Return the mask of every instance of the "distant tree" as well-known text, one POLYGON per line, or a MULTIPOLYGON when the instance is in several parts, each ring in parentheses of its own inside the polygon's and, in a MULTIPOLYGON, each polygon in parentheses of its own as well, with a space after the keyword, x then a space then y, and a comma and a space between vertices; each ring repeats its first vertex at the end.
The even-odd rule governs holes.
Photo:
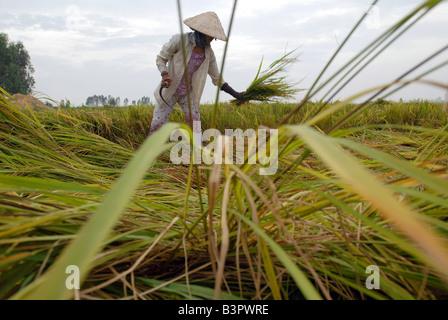
POLYGON ((0 33, 0 86, 8 92, 12 94, 18 93, 25 94, 31 93, 33 86, 34 88, 35 81, 32 75, 34 73, 34 69, 31 63, 29 54, 25 48, 22 42, 10 42, 8 35, 4 33, 0 33))
POLYGON ((142 96, 141 103, 143 105, 149 105, 151 103, 151 99, 148 97, 144 96, 143 98, 142 96))
POLYGON ((125 98, 123 102, 124 106, 128 106, 129 100, 128 98, 125 98))
POLYGON ((142 98, 138 100, 137 105, 149 105, 151 103, 151 99, 148 97, 145 96, 143 97, 142 98))
POLYGON ((59 105, 60 108, 71 108, 71 104, 70 100, 66 99, 67 100, 61 100, 60 104, 59 105))
POLYGON ((92 96, 91 96, 86 99, 86 106, 93 107, 97 107, 102 104, 102 101, 100 97, 96 95, 92 96))
POLYGON ((85 105, 89 107, 91 107, 95 106, 95 101, 94 96, 89 96, 86 100, 86 101, 85 105))
MULTIPOLYGON (((116 98, 110 95, 106 96, 102 95, 92 95, 94 96, 89 96, 86 100, 86 106, 93 107, 106 106, 104 105, 113 106, 120 106, 121 104, 121 99, 120 97, 116 97, 116 98)), ((127 104, 128 100, 129 99, 125 99, 124 103, 127 104)))
POLYGON ((116 106, 116 99, 113 97, 109 95, 107 99, 107 105, 114 106, 116 106))
POLYGON ((51 103, 48 101, 46 101, 45 104, 46 105, 51 108, 55 108, 55 106, 51 103))

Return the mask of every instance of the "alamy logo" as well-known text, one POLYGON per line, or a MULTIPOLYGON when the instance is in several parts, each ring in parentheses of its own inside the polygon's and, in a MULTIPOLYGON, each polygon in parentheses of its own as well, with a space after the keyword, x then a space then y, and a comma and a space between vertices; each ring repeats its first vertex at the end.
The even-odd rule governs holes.
POLYGON ((380 270, 378 266, 373 265, 366 267, 366 273, 371 275, 367 277, 366 282, 366 288, 370 290, 374 290, 372 289, 379 290, 380 288, 380 270))
POLYGON ((65 284, 67 289, 70 290, 79 290, 80 288, 80 272, 79 267, 74 265, 71 265, 66 267, 66 271, 64 272, 71 275, 67 277, 65 284))
POLYGON ((244 164, 247 159, 247 164, 254 164, 258 163, 264 166, 259 169, 259 175, 272 175, 276 173, 278 169, 278 129, 260 129, 256 132, 253 128, 245 131, 241 129, 226 129, 223 136, 219 130, 213 129, 209 129, 202 133, 200 129, 200 122, 195 121, 193 127, 193 144, 186 129, 178 129, 172 132, 170 139, 171 142, 180 141, 171 150, 170 159, 173 164, 192 164, 204 164, 208 165, 217 164, 244 164), (208 144, 203 147, 203 143, 208 144))

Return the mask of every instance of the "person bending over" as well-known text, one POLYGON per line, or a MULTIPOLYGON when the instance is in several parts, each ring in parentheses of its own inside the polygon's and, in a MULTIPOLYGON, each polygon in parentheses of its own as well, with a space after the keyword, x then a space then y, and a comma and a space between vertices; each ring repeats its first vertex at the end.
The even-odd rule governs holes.
MULTIPOLYGON (((197 132, 201 128, 193 128, 194 121, 200 123, 200 101, 205 85, 207 74, 211 77, 213 84, 218 87, 220 75, 215 56, 210 44, 215 39, 228 41, 217 14, 213 12, 207 12, 188 19, 183 22, 194 31, 183 35, 179 34, 174 35, 169 42, 164 45, 156 60, 157 66, 163 79, 154 92, 156 103, 154 111, 149 136, 168 121, 174 106, 177 102, 184 112, 187 123, 197 132), (182 51, 183 46, 182 42, 184 43, 188 66, 188 81, 185 72, 184 55, 182 51), (191 117, 189 106, 188 91, 190 95, 191 117), (186 83, 190 84, 189 91, 186 83)), ((236 99, 242 100, 244 93, 235 91, 222 79, 221 90, 231 95, 236 99)))

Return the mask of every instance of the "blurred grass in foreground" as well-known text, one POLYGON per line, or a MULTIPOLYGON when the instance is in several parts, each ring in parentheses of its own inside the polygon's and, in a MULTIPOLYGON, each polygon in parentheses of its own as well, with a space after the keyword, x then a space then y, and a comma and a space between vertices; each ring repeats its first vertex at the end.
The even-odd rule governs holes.
MULTIPOLYGON (((284 252, 325 297, 348 299, 370 298, 381 299, 433 299, 446 297, 446 286, 432 267, 421 262, 424 257, 395 227, 380 216, 375 206, 348 187, 317 156, 311 156, 292 172, 279 191, 271 183, 276 176, 260 178, 255 175, 256 169, 243 166, 239 178, 227 176, 234 184, 229 199, 229 249, 224 277, 227 290, 221 293, 227 298, 300 298, 302 294, 293 283, 280 259, 284 252), (382 273, 382 292, 367 290, 364 286, 365 268, 372 264, 380 266, 382 273), (259 230, 279 245, 270 249, 255 230, 259 230), (258 227, 250 224, 244 213, 251 210, 258 227), (267 253, 275 248, 274 256, 267 253)), ((134 148, 145 133, 143 120, 132 127, 130 119, 150 117, 150 107, 87 110, 75 109, 34 114, 3 100, 1 122, 0 208, 1 212, 0 247, 0 295, 6 299, 16 293, 25 298, 24 288, 38 279, 56 260, 96 212, 135 153, 134 148)), ((156 162, 153 170, 145 173, 123 214, 109 235, 100 243, 103 248, 92 262, 79 297, 83 299, 141 299, 214 298, 214 274, 210 261, 208 231, 201 221, 203 216, 195 180, 186 204, 185 191, 188 185, 188 168, 170 165, 166 154, 156 162), (176 221, 156 243, 158 235, 182 213, 187 204, 186 224, 176 221), (117 276, 127 270, 153 245, 152 249, 142 262, 124 276, 117 276), (184 240, 186 230, 193 226, 187 236, 184 240)), ((363 149, 353 148, 354 155, 361 165, 374 171, 399 200, 419 212, 419 216, 442 235, 447 234, 448 196, 400 171, 400 166, 393 167, 372 151, 377 150, 434 173, 430 176, 444 184, 447 164, 446 143, 431 149, 427 141, 440 141, 448 139, 438 105, 423 103, 425 118, 411 119, 416 113, 414 105, 401 104, 402 110, 410 110, 407 116, 403 111, 395 125, 360 124, 355 128, 343 129, 337 134, 372 150, 370 155, 360 154, 363 149), (429 124, 436 119, 430 128, 405 124, 409 120, 429 124), (419 161, 425 151, 431 158, 419 161)), ((260 121, 274 109, 288 108, 288 105, 264 104, 241 109, 260 121)), ((303 142, 297 141, 296 148, 280 159, 280 169, 286 169, 303 153, 303 142)), ((213 227, 218 236, 213 242, 221 243, 219 206, 214 209, 213 227)), ((207 194, 209 169, 202 168, 202 194, 207 194)), ((386 118, 391 107, 381 105, 376 112, 386 118)), ((202 198, 204 207, 209 207, 208 199, 202 198)), ((205 126, 208 108, 204 106, 205 126)), ((231 106, 224 103, 222 112, 231 106)), ((243 113, 232 120, 245 118, 243 113)), ((225 195, 220 190, 219 200, 225 195)))
MULTIPOLYGON (((382 299, 447 299, 448 277, 448 128, 446 114, 440 112, 440 105, 423 102, 407 104, 386 103, 382 100, 392 91, 418 81, 448 63, 429 68, 425 64, 448 48, 444 47, 402 74, 392 83, 366 91, 357 97, 373 94, 360 104, 351 105, 347 102, 331 105, 310 102, 317 92, 327 90, 325 96, 335 95, 383 51, 442 1, 432 0, 423 2, 362 49, 337 72, 321 83, 328 67, 368 14, 363 15, 325 67, 299 105, 251 104, 244 108, 221 104, 203 107, 204 130, 210 126, 219 129, 273 127, 279 130, 279 171, 271 176, 259 176, 260 164, 197 166, 173 166, 169 161, 169 134, 180 125, 170 123, 146 140, 151 114, 150 108, 53 110, 45 113, 20 108, 3 93, 0 97, 0 298, 7 299, 382 299), (72 291, 65 287, 67 263, 80 266, 81 289, 72 291), (366 268, 371 265, 379 266, 381 290, 366 289, 366 268), (423 73, 412 80, 407 75, 424 67, 423 73), (324 89, 333 81, 337 82, 331 89, 324 89)), ((171 121, 183 121, 179 112, 174 112, 171 121)), ((447 85, 431 82, 435 86, 447 89, 447 85)))

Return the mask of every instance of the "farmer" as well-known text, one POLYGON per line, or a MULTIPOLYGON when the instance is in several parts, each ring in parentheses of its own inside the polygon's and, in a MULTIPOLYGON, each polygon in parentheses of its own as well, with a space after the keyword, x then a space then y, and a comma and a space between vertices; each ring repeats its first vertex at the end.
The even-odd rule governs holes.
MULTIPOLYGON (((174 35, 170 41, 164 45, 156 60, 157 65, 162 77, 161 83, 155 91, 156 105, 154 111, 149 136, 168 121, 174 106, 177 102, 183 110, 186 120, 191 126, 195 132, 200 131, 200 127, 193 128, 193 121, 200 123, 200 101, 205 85, 207 74, 211 77, 213 84, 218 87, 220 75, 215 56, 210 44, 215 39, 228 41, 217 14, 213 12, 207 12, 185 20, 184 23, 194 31, 183 35, 184 39, 185 54, 188 64, 188 81, 185 75, 185 69, 182 39, 182 34, 174 35), (188 91, 190 95, 191 117, 189 106, 188 91), (187 82, 190 83, 190 89, 187 88, 187 82)), ((237 92, 222 80, 220 89, 231 95, 236 99, 243 99, 243 93, 237 92)))

